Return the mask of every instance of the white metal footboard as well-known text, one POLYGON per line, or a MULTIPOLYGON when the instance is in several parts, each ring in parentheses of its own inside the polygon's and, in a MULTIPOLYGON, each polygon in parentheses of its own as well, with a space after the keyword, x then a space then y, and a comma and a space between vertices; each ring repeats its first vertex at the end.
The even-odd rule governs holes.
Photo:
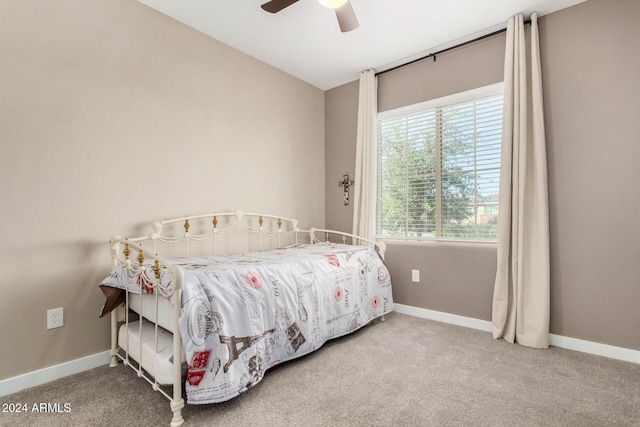
POLYGON ((138 376, 144 379, 152 385, 153 390, 159 392, 170 400, 170 405, 173 415, 171 426, 180 426, 183 422, 181 411, 184 406, 184 401, 182 397, 181 372, 181 363, 183 354, 181 338, 178 325, 178 320, 181 314, 181 291, 183 283, 183 271, 179 266, 175 266, 148 249, 140 242, 135 243, 120 237, 113 237, 110 242, 112 251, 113 267, 120 266, 126 269, 132 277, 137 277, 145 281, 147 287, 152 288, 156 299, 156 314, 154 323, 154 343, 155 353, 158 353, 158 334, 159 330, 157 305, 159 298, 171 297, 173 301, 173 314, 171 322, 173 326, 173 377, 171 394, 162 389, 156 378, 149 375, 144 371, 142 328, 143 324, 144 311, 142 307, 142 298, 139 299, 141 305, 137 311, 141 317, 139 323, 139 347, 137 351, 138 356, 137 365, 131 364, 129 343, 130 323, 130 293, 126 290, 125 299, 125 307, 113 311, 111 315, 111 367, 117 366, 119 358, 127 366, 135 370, 138 376), (126 337, 123 355, 118 352, 118 323, 124 321, 126 337), (171 285, 165 288, 160 283, 161 269, 167 269, 171 277, 171 285), (145 259, 153 260, 154 277, 148 277, 144 264, 145 259), (133 262, 130 257, 132 244, 137 252, 137 263, 133 262), (119 249, 122 245, 122 258, 119 249))
POLYGON ((376 241, 352 234, 334 230, 324 229, 312 228, 308 230, 310 237, 310 241, 313 243, 317 243, 323 241, 317 236, 319 234, 324 236, 324 241, 330 241, 332 236, 340 238, 341 243, 345 244, 349 243, 353 245, 370 245, 374 247, 382 259, 384 260, 384 256, 386 251, 386 244, 381 241, 376 241))

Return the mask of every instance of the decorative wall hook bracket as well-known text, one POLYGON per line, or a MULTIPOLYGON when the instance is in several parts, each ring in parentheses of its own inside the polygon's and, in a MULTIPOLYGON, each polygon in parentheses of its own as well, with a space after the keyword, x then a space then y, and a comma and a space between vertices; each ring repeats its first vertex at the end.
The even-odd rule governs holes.
POLYGON ((349 205, 349 187, 353 185, 354 185, 354 181, 349 179, 349 175, 348 174, 344 174, 341 181, 337 184, 343 188, 343 201, 344 205, 349 205))

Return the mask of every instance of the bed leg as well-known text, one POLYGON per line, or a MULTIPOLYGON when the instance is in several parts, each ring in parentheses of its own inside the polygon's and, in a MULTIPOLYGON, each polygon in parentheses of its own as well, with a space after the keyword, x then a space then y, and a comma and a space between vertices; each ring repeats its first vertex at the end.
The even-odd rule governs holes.
POLYGON ((385 315, 383 315, 379 317, 379 320, 382 322, 386 321, 385 315))
POLYGON ((110 351, 111 359, 109 367, 115 367, 118 365, 117 356, 116 358, 117 352, 117 309, 115 309, 110 313, 111 323, 111 353, 110 351))
POLYGON ((181 413, 181 410, 184 406, 184 399, 175 399, 177 400, 172 400, 170 405, 173 412, 173 416, 172 420, 170 424, 171 427, 175 427, 179 426, 183 424, 184 420, 181 413))
POLYGON ((182 386, 181 363, 183 351, 182 342, 178 321, 181 314, 181 298, 182 276, 180 275, 178 282, 178 288, 173 295, 174 300, 173 333, 173 395, 170 406, 173 412, 173 416, 170 426, 174 427, 182 425, 184 421, 180 410, 184 407, 184 401, 182 398, 182 386))

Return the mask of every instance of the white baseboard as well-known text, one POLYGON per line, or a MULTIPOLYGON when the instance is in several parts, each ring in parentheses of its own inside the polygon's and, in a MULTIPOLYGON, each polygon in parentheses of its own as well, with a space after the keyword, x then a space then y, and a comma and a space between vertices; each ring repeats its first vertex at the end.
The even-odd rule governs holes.
POLYGON ((596 355, 633 363, 640 364, 640 351, 583 340, 558 335, 550 334, 550 345, 566 349, 573 350, 596 355))
POLYGON ((492 326, 491 322, 473 318, 442 312, 406 305, 394 303, 394 311, 399 313, 441 322, 470 328, 488 332, 492 332, 492 326))
MULTIPOLYGON (((619 347, 583 340, 552 334, 549 335, 550 345, 557 347, 581 352, 639 364, 640 364, 640 351, 619 347)), ((441 312, 400 304, 394 303, 394 310, 399 313, 441 322, 470 328, 492 333, 492 324, 488 321, 441 312)))
POLYGON ((49 367, 10 378, 4 380, 0 380, 0 396, 3 396, 21 391, 25 389, 40 385, 68 376, 89 370, 97 367, 107 365, 110 361, 110 351, 103 352, 49 367))

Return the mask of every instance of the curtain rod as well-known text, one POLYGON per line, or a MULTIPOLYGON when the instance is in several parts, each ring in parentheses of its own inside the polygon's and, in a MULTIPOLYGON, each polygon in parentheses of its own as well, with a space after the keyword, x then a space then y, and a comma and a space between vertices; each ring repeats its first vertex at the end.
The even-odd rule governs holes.
MULTIPOLYGON (((481 40, 506 32, 507 27, 500 29, 473 39, 433 53, 427 55, 396 66, 380 72, 376 73, 375 76, 378 76, 412 64, 432 57, 435 63, 437 55, 456 49, 481 40)), ((531 20, 525 20, 524 23, 526 25, 531 23, 531 20)))

